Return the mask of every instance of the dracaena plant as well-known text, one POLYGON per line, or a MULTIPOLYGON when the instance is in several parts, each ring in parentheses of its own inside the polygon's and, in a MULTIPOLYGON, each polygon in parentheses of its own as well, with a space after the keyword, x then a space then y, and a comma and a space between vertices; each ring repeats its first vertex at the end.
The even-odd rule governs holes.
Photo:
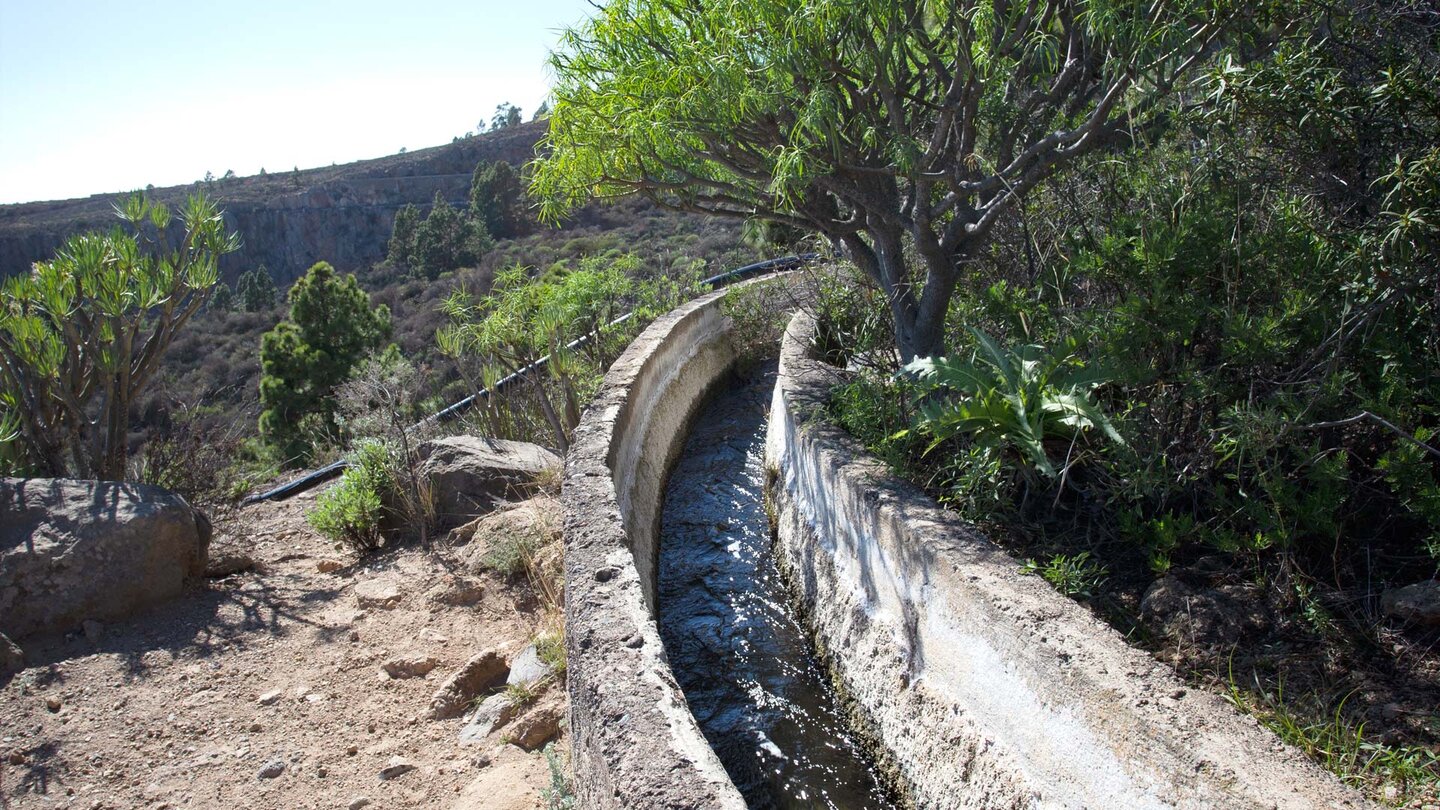
POLYGON ((1101 370, 1078 359, 1074 342, 1067 342, 1061 351, 1052 353, 1040 345, 1028 345, 1002 350, 991 337, 978 329, 969 329, 978 344, 969 359, 954 357, 919 357, 905 366, 901 373, 917 380, 921 394, 916 425, 896 436, 915 430, 932 438, 926 452, 958 436, 969 436, 975 443, 993 453, 1012 451, 1047 479, 1059 476, 1069 461, 1057 465, 1046 446, 1046 440, 1060 439, 1073 446, 1095 431, 1118 444, 1124 441, 1096 402, 1092 392, 1107 379, 1101 370))
POLYGON ((15 471, 118 480, 125 475, 130 405, 157 372, 163 353, 191 317, 207 302, 217 281, 219 256, 239 248, 237 235, 225 231, 222 213, 200 194, 192 197, 177 210, 180 228, 171 229, 172 212, 137 194, 114 207, 126 228, 71 237, 50 261, 35 263, 30 273, 11 277, 0 288, 0 444, 0 458, 15 471))

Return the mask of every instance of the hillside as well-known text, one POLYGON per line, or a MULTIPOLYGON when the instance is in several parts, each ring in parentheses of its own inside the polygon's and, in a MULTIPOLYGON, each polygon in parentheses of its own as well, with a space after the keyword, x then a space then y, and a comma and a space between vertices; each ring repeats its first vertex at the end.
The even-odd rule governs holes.
MULTIPOLYGON (((284 171, 148 190, 154 199, 173 205, 199 189, 218 199, 230 229, 241 234, 243 249, 222 259, 221 268, 225 279, 232 282, 240 273, 264 263, 281 285, 298 277, 313 263, 323 259, 348 272, 382 259, 396 210, 409 203, 427 206, 438 192, 452 203, 465 204, 473 168, 481 161, 505 160, 517 166, 533 158, 535 144, 544 132, 545 122, 532 122, 430 148, 336 166, 284 171)), ((51 256, 69 234, 112 226, 112 205, 126 194, 117 192, 68 200, 33 202, 0 206, 0 278, 24 271, 33 262, 51 256)))

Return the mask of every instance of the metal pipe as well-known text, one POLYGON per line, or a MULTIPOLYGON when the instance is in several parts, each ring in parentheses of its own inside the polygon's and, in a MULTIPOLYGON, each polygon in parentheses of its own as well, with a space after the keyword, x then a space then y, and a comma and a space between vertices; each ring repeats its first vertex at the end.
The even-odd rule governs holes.
MULTIPOLYGON (((483 388, 476 393, 458 401, 410 426, 410 430, 453 419, 494 394, 501 394, 527 374, 545 367, 550 356, 546 355, 517 371, 500 379, 489 389, 483 388)), ((715 289, 759 274, 792 270, 820 258, 815 252, 760 261, 704 279, 700 283, 715 289)), ((241 501, 242 506, 269 500, 285 499, 340 475, 348 466, 348 462, 342 459, 266 491, 248 496, 241 501)), ((576 349, 594 338, 600 330, 595 330, 568 343, 566 349, 576 349)), ((609 323, 606 328, 621 324, 633 316, 634 312, 628 312, 609 323)))

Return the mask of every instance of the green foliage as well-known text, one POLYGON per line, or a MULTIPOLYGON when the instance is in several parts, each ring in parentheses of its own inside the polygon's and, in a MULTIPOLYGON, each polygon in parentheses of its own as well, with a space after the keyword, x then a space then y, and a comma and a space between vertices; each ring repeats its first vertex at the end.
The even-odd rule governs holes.
POLYGON ((470 212, 459 212, 437 191, 430 213, 420 220, 418 208, 410 204, 398 211, 387 247, 387 259, 392 265, 407 268, 419 277, 431 280, 460 268, 475 266, 493 245, 493 240, 482 219, 470 212))
POLYGON ((1350 720, 1345 708, 1353 693, 1332 702, 1313 692, 1298 701, 1286 697, 1283 680, 1271 691, 1258 683, 1245 689, 1236 680, 1232 669, 1228 677, 1226 698, 1240 710, 1255 717, 1284 741, 1309 755, 1349 784, 1359 787, 1389 785, 1395 793, 1388 797, 1398 804, 1434 796, 1433 791, 1440 787, 1440 756, 1423 746, 1397 745, 1379 741, 1366 733, 1366 723, 1350 720))
MULTIPOLYGON (((497 131, 519 125, 522 121, 522 116, 520 108, 508 102, 503 102, 497 106, 495 111, 490 120, 489 127, 491 131, 497 131)), ((481 121, 479 127, 481 131, 485 131, 485 122, 481 121)))
POLYGON ((246 312, 266 312, 275 306, 278 295, 278 291, 273 279, 267 268, 263 264, 256 268, 241 274, 236 283, 235 296, 238 300, 240 310, 246 312))
POLYGON ((484 225, 487 232, 497 239, 508 239, 522 235, 530 229, 530 217, 527 211, 528 203, 520 176, 507 161, 478 163, 472 177, 470 196, 470 215, 484 225))
POLYGON ((550 785, 541 791, 542 797, 546 803, 546 810, 572 810, 577 806, 568 766, 552 742, 543 748, 550 775, 550 785))
POLYGON ((412 265, 416 252, 415 246, 417 233, 423 220, 418 207, 413 204, 407 204, 397 211, 392 227, 392 234, 387 244, 387 261, 392 265, 399 267, 408 267, 412 265))
POLYGON ((362 553, 385 544, 382 529, 385 499, 394 489, 390 453, 381 442, 360 442, 340 480, 319 496, 314 510, 307 514, 307 520, 314 529, 330 540, 347 545, 362 553))
POLYGON ((308 458, 314 439, 301 431, 304 418, 315 417, 325 432, 337 436, 333 396, 336 387, 349 377, 355 364, 389 338, 391 327, 389 311, 384 305, 371 309, 369 298, 351 275, 338 276, 328 263, 318 262, 290 290, 291 317, 263 336, 261 347, 262 378, 260 384, 261 413, 259 424, 261 435, 280 448, 286 458, 308 458))
POLYGON ((1122 438, 1092 398, 1091 391, 1106 379, 1104 374, 1078 360, 1075 344, 1068 344, 1063 353, 1051 354, 1039 345, 1027 345, 1014 350, 1001 350, 985 332, 970 330, 979 346, 970 360, 940 357, 915 359, 903 369, 923 384, 916 429, 932 437, 929 451, 959 436, 969 436, 977 446, 994 453, 1013 451, 1042 475, 1053 479, 1072 463, 1075 449, 1087 430, 1094 428, 1114 442, 1123 444, 1122 438), (1066 460, 1058 469, 1046 445, 1060 439, 1066 460), (950 392, 950 397, 939 396, 938 391, 950 392))
POLYGON ((542 544, 543 538, 537 534, 517 531, 503 537, 486 549, 480 560, 482 566, 507 578, 513 578, 523 573, 528 575, 533 568, 535 556, 542 544))
MULTIPOLYGON (((459 289, 443 305, 450 322, 436 334, 441 351, 453 358, 474 389, 492 388, 499 379, 520 372, 554 444, 563 452, 580 417, 580 407, 612 359, 645 323, 686 299, 694 288, 694 279, 640 278, 638 263, 633 256, 585 258, 577 270, 533 277, 528 269, 517 264, 498 273, 488 295, 480 299, 459 289), (621 323, 612 323, 628 309, 636 313, 621 323), (532 367, 542 357, 548 358, 542 369, 532 367)), ((515 435, 503 419, 520 416, 513 394, 506 393, 510 413, 502 414, 493 402, 488 412, 493 436, 515 435)), ((531 428, 523 438, 533 438, 536 432, 531 428)))
POLYGON ((238 237, 225 231, 221 212, 200 194, 189 198, 177 211, 183 236, 171 239, 172 211, 137 194, 114 206, 127 228, 70 237, 53 260, 35 263, 30 273, 7 278, 0 288, 0 439, 6 447, 0 459, 13 473, 119 479, 126 474, 131 404, 154 379, 166 349, 194 314, 207 303, 218 280, 218 257, 238 248, 238 237))
POLYGON ((1081 552, 1072 556, 1061 554, 1054 555, 1043 566, 1034 560, 1027 560, 1022 568, 1027 572, 1041 576, 1061 593, 1079 599, 1091 599, 1098 595, 1108 576, 1107 570, 1087 552, 1081 552))
POLYGON ((220 280, 216 285, 205 311, 225 312, 232 311, 235 304, 234 295, 230 286, 220 280))
POLYGON ((552 61, 556 84, 548 134, 531 183, 547 216, 558 216, 588 198, 640 193, 662 205, 790 225, 817 232, 846 251, 889 300, 896 341, 903 359, 939 353, 945 312, 966 260, 981 251, 998 221, 1030 191, 1078 156, 1167 119, 1170 100, 1207 51, 1265 6, 1205 0, 1144 6, 1085 1, 1058 7, 986 2, 913 7, 884 0, 832 0, 672 3, 655 0, 616 0, 566 37, 552 61), (906 255, 905 239, 919 249, 906 255))

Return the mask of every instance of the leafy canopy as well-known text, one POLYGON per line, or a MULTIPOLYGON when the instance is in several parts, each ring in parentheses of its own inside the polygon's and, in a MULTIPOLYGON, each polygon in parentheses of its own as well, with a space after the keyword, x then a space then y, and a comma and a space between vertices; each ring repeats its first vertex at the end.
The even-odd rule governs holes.
POLYGON ((925 3, 888 0, 703 0, 686 4, 656 0, 614 0, 587 24, 567 32, 551 63, 557 77, 548 136, 531 185, 551 219, 590 198, 639 193, 665 206, 787 223, 820 233, 847 252, 887 295, 904 357, 938 350, 944 314, 964 262, 975 255, 1001 217, 1060 166, 1097 147, 1129 142, 1135 130, 1161 120, 1178 86, 1237 21, 1241 5, 1230 0, 1185 0, 1156 4, 1109 0, 925 3), (907 243, 924 267, 923 278, 909 270, 907 243))
POLYGON ((259 423, 261 434, 290 458, 308 456, 312 437, 305 435, 308 427, 330 437, 336 434, 334 388, 347 379, 355 365, 367 354, 379 348, 391 334, 390 312, 383 304, 371 309, 369 296, 360 288, 354 274, 338 275, 329 263, 317 262, 290 290, 291 316, 262 337, 260 396, 262 410, 259 423))
POLYGON ((178 210, 178 230, 170 209, 136 194, 114 207, 127 228, 72 236, 50 261, 36 263, 29 274, 10 277, 0 288, 0 445, 0 465, 42 475, 119 479, 125 476, 130 405, 153 378, 163 354, 177 333, 209 299, 218 279, 218 257, 239 248, 238 236, 225 231, 222 213, 202 195, 191 196, 178 210))

